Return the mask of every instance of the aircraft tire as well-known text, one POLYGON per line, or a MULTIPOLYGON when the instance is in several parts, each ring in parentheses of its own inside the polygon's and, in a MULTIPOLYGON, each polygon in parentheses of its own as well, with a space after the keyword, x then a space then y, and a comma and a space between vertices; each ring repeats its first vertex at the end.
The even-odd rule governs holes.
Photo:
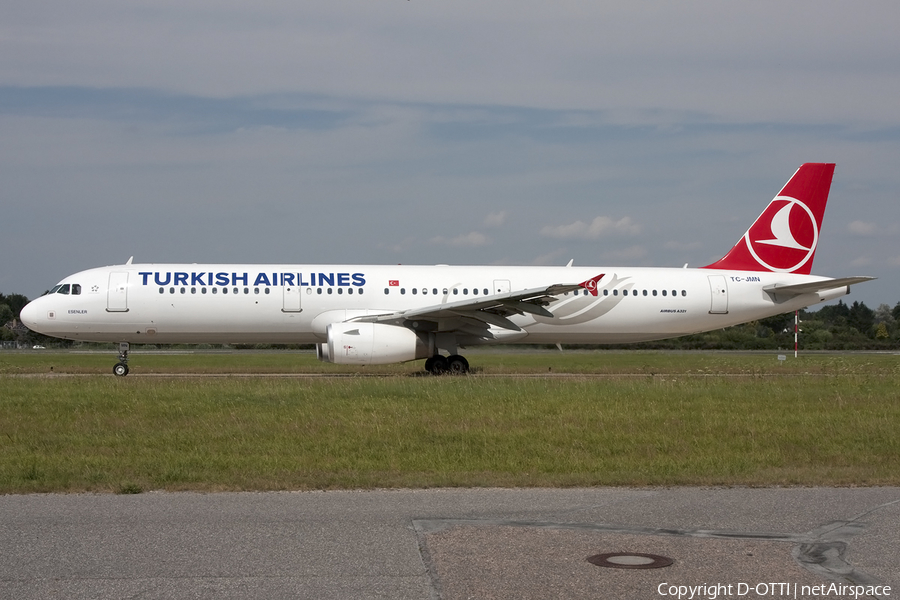
POLYGON ((447 371, 452 374, 457 375, 462 375, 469 372, 469 363, 462 355, 453 355, 447 358, 447 371))
POLYGON ((448 370, 448 359, 440 355, 437 355, 426 361, 426 369, 434 375, 440 375, 446 373, 448 370), (430 362, 430 368, 429 365, 429 360, 430 362))
POLYGON ((113 374, 119 377, 123 377, 127 375, 129 371, 128 365, 120 362, 113 367, 113 374))

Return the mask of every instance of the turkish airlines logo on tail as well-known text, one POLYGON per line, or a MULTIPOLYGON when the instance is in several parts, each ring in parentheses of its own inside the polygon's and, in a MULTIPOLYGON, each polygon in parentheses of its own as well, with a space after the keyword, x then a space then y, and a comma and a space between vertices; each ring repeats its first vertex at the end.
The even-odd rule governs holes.
POLYGON ((778 196, 772 201, 764 212, 745 234, 746 245, 755 260, 767 269, 777 272, 793 272, 808 262, 814 255, 818 239, 819 229, 814 215, 808 206, 795 198, 784 196, 778 196))

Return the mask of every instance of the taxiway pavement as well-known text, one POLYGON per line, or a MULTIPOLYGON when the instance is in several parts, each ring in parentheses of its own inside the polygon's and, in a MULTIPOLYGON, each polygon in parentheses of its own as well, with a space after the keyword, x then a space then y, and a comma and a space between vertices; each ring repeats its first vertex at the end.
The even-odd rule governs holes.
POLYGON ((477 598, 673 598, 692 588, 696 598, 854 598, 862 588, 878 599, 900 597, 900 488, 834 488, 458 489, 258 493, 147 493, 136 495, 44 495, 0 496, 0 598, 35 599, 229 599, 283 598, 423 600, 477 598), (643 566, 654 564, 645 554, 671 558, 671 565, 655 569, 601 567, 587 561, 590 556, 605 555, 608 563, 643 566))

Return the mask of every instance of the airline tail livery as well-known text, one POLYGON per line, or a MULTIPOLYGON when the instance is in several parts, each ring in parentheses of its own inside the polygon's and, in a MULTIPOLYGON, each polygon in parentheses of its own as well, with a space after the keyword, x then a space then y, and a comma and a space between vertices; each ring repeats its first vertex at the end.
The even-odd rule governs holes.
POLYGON ((320 360, 343 364, 382 364, 425 359, 425 369, 432 373, 466 373, 470 367, 458 348, 492 344, 602 344, 655 340, 712 330, 788 312, 848 294, 850 285, 873 279, 869 277, 830 278, 810 275, 835 164, 809 163, 799 169, 723 259, 705 267, 693 268, 561 267, 202 264, 132 264, 95 268, 71 275, 21 310, 21 320, 32 330, 63 339, 119 343, 119 361, 112 370, 118 376, 127 375, 130 343, 270 343, 315 344, 320 360))

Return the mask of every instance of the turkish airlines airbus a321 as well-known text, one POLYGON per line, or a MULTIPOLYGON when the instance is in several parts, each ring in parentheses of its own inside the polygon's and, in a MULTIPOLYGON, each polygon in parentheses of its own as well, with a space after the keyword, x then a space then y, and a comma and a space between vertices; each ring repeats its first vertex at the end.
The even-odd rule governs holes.
POLYGON ((834 168, 834 164, 804 164, 722 260, 701 268, 566 267, 185 264, 127 264, 86 270, 68 277, 21 310, 21 319, 31 330, 65 339, 119 343, 119 361, 112 371, 121 377, 127 374, 130 343, 315 343, 320 360, 339 364, 372 365, 425 359, 426 371, 465 373, 470 367, 457 348, 493 344, 600 344, 656 340, 712 330, 788 312, 848 294, 850 285, 866 281, 872 277, 829 278, 810 275, 834 168))

